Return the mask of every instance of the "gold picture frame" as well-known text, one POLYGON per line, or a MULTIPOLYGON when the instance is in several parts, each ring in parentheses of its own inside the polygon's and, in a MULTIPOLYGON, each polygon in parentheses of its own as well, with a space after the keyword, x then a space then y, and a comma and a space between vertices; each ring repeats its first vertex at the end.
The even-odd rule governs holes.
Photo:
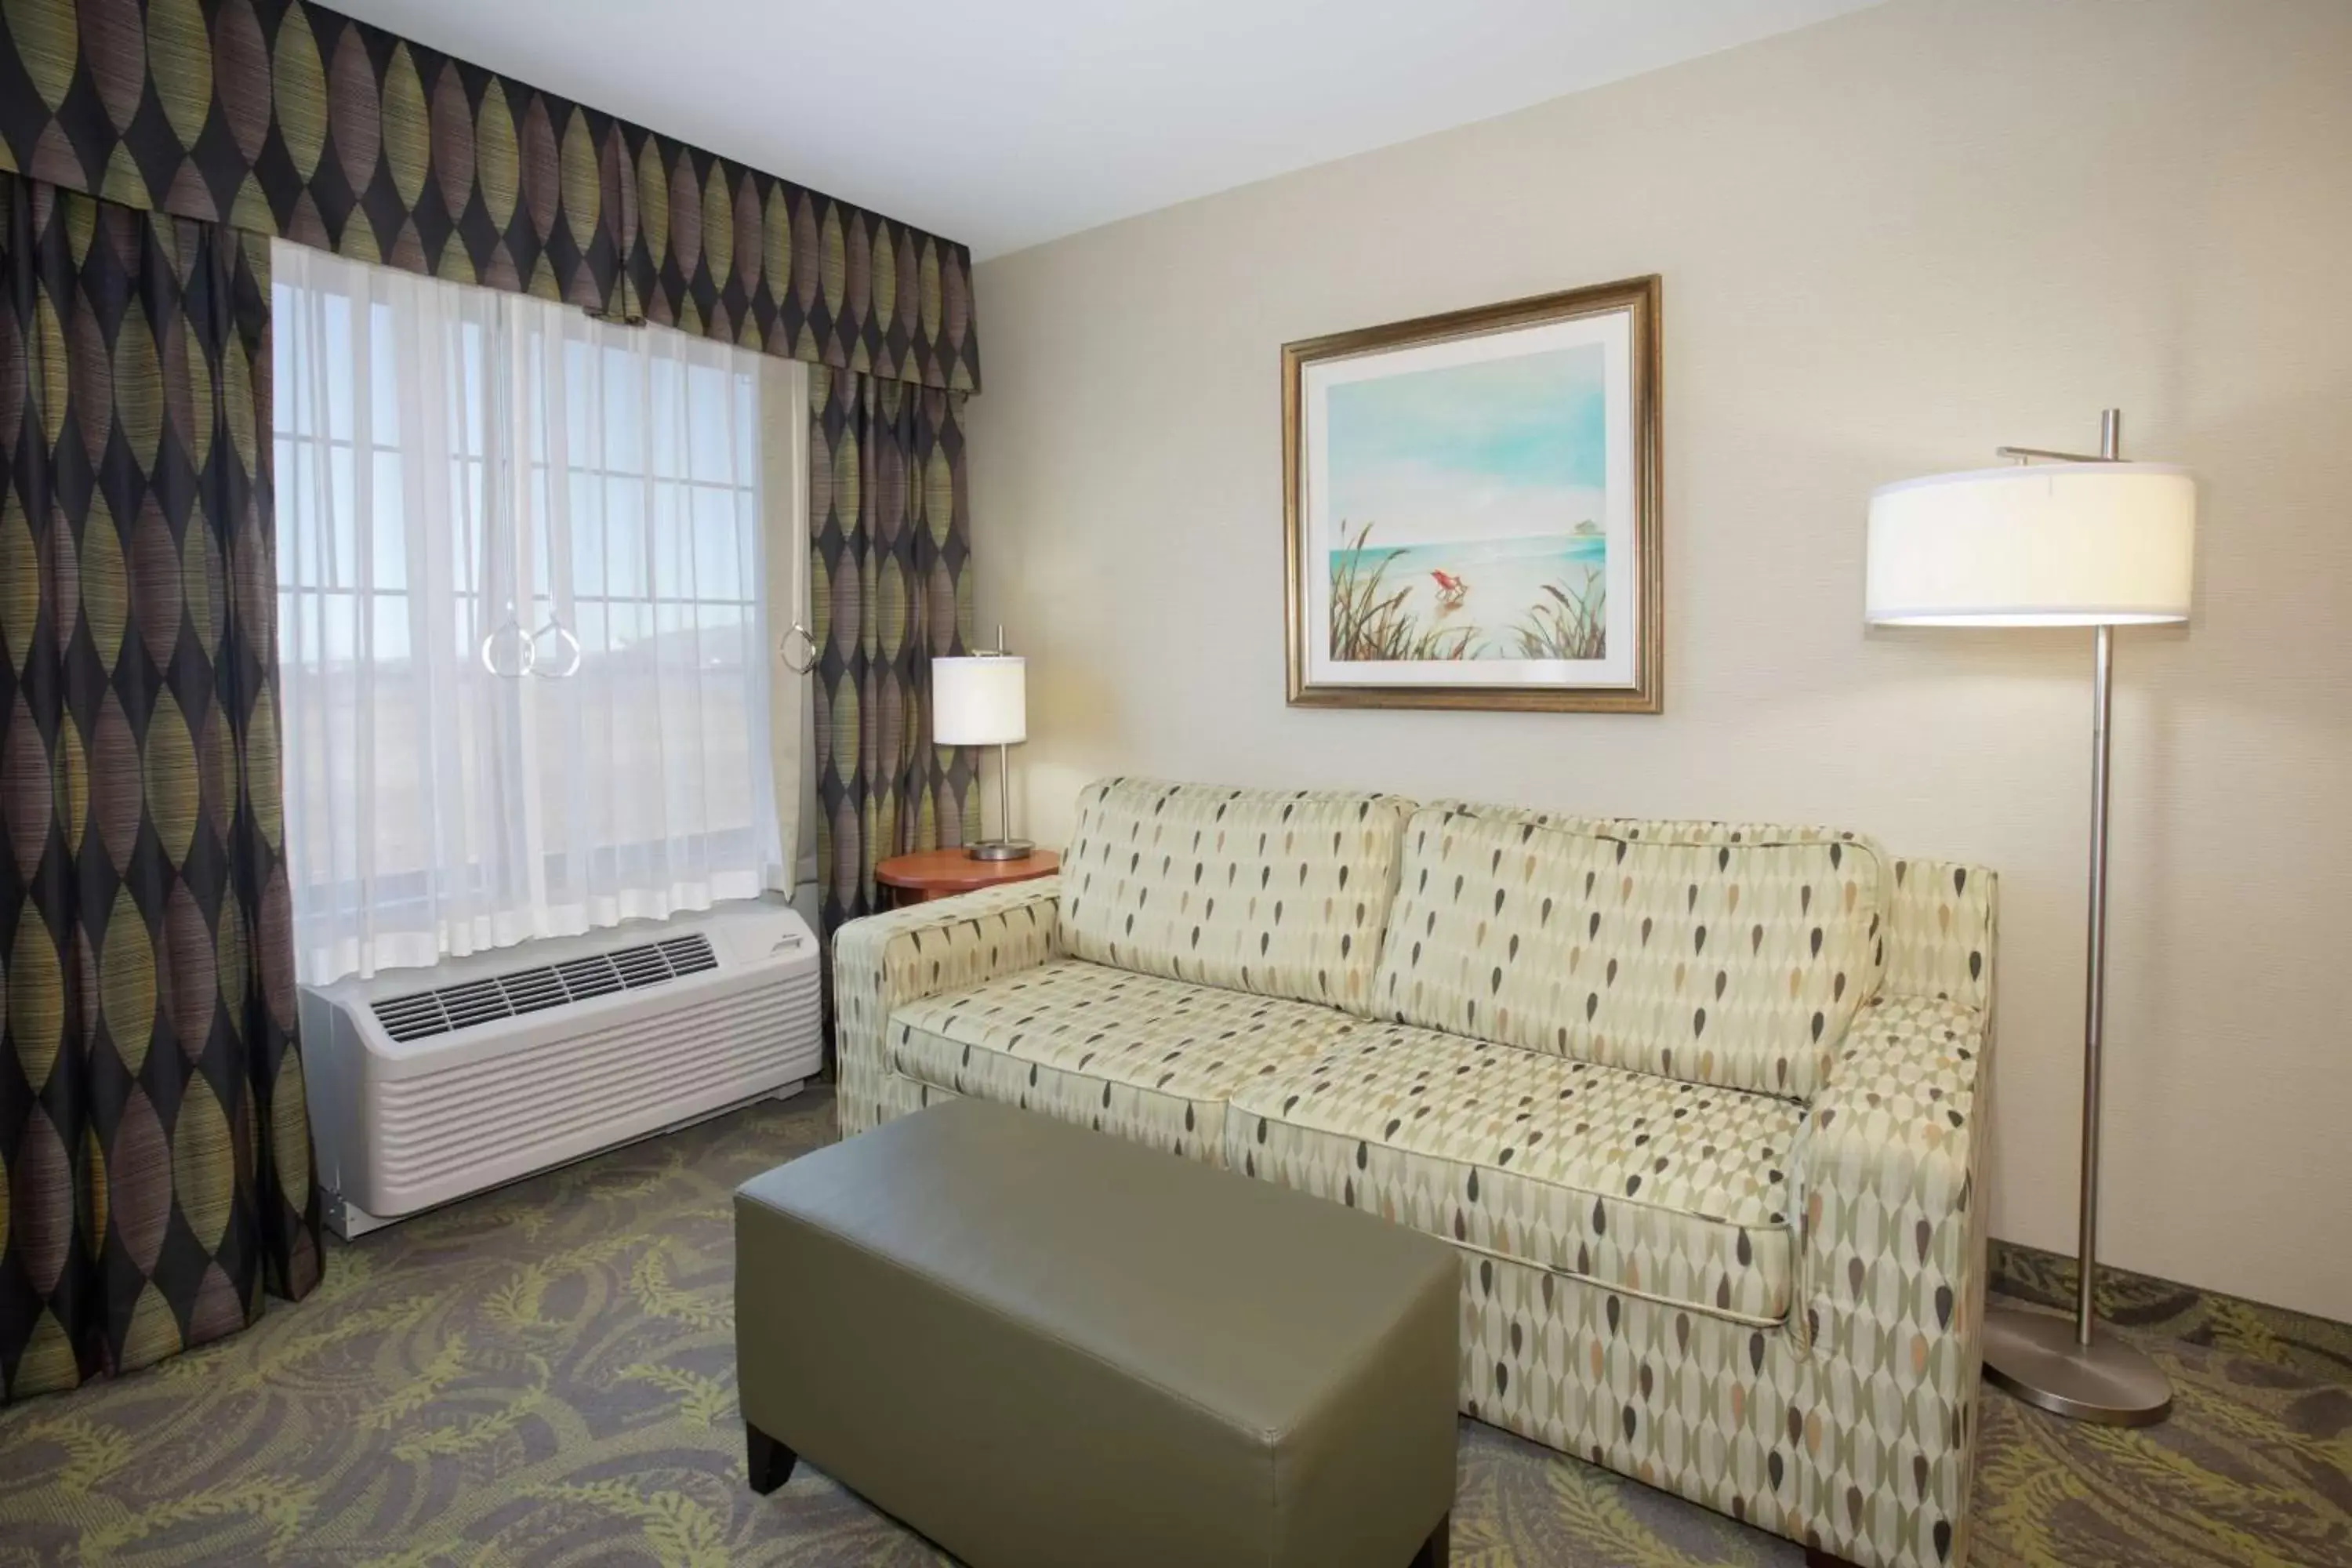
POLYGON ((1287 700, 1294 706, 1657 713, 1663 710, 1664 598, 1660 421, 1660 279, 1654 275, 1295 342, 1283 347, 1287 700))

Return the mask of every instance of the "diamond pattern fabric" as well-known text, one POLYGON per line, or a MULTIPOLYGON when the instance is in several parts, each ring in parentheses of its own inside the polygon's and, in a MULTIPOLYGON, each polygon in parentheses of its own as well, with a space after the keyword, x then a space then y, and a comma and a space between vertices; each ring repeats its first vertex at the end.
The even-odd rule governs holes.
POLYGON ((1087 787, 1062 866, 1061 941, 1073 955, 1150 973, 1367 1012, 1371 979, 1395 889, 1400 837, 1411 803, 1378 795, 1243 790, 1135 779, 1109 779, 1087 787))
POLYGON ((968 248, 508 79, 301 0, 8 0, 0 28, 0 168, 159 214, 219 223, 433 276, 522 291, 868 376, 966 393, 980 387, 968 248))
POLYGON ((1788 1312, 1791 1279, 1790 1162, 1804 1108, 1776 1098, 1700 1085, 1397 1025, 1366 1026, 1315 1061, 1243 1083, 1227 1119, 1226 1163, 1450 1239, 1461 1247, 1742 1321, 1776 1325, 1788 1312))
POLYGON ((1061 880, 1055 875, 853 920, 839 931, 834 942, 835 1035, 843 1135, 862 1131, 923 1103, 914 1081, 894 1071, 888 1059, 890 1022, 900 1011, 923 1001, 1029 971, 1060 957, 1055 917, 1061 880))
POLYGON ((1621 825, 1552 825, 1535 814, 1490 814, 1433 806, 1416 814, 1406 830, 1402 883, 1373 991, 1374 1013, 1386 1018, 1721 1087, 1808 1099, 1816 1091, 1855 1008, 1876 989, 1883 964, 1882 854, 1866 841, 1846 836, 1818 841, 1716 829, 1715 840, 1621 825))
POLYGON ((823 367, 810 373, 813 632, 818 649, 814 680, 818 862, 824 930, 881 909, 876 866, 896 854, 961 844, 976 834, 980 807, 975 751, 932 744, 930 659, 966 653, 971 616, 970 508, 962 423, 964 396, 823 367))
POLYGON ((1982 868, 1927 859, 1889 858, 1862 836, 1835 828, 1783 824, 1601 817, 1451 800, 1432 803, 1433 806, 1491 821, 1519 822, 1644 842, 1723 847, 1768 842, 1785 845, 1845 843, 1871 849, 1882 861, 1881 892, 1886 921, 1883 985, 1889 993, 1947 998, 1980 1010, 1990 1009, 1996 877, 1982 868))
POLYGON ((1224 1159, 1225 1103, 1241 1089, 1317 1056, 1358 1026, 1357 1021, 1325 1006, 1229 991, 1067 959, 899 1009, 892 1020, 892 1068, 927 1086, 1015 1104, 1213 1163, 1224 1159))
POLYGON ((1992 967, 1997 878, 1984 868, 1937 860, 1897 860, 1892 864, 1893 893, 1889 902, 1889 934, 1885 989, 1889 994, 1943 998, 1989 1015, 1993 1005, 1992 967))
POLYGON ((139 1366, 237 1330, 261 1312, 263 1289, 299 1297, 318 1282, 321 1258, 297 1020, 279 787, 270 492, 268 242, 0 174, 0 972, 5 974, 0 1076, 0 1390, 12 1398, 139 1366))
MULTIPOLYGON (((1647 940, 1695 939, 1695 910, 1758 905, 1811 920, 1803 889, 1830 902, 1864 932, 1876 908, 1884 948, 1821 921, 1831 1002, 1843 971, 1852 1013, 1825 1040, 1805 1097, 1684 1079, 1541 1049, 1329 1010, 1344 1031, 1318 1054, 1245 1073, 1223 1108, 1223 1160, 1233 1167, 1449 1237, 1462 1255, 1460 1404, 1465 1413, 1871 1568, 1942 1568, 1966 1561, 1984 1284, 1980 1091, 1987 1069, 1998 887, 1984 868, 1888 858, 1855 835, 1758 824, 1610 822, 1484 806, 1452 808, 1463 902, 1505 894, 1482 941, 1535 961, 1514 905, 1550 874, 1511 851, 1555 821, 1645 869, 1644 850, 1693 856, 1727 874, 1717 888, 1678 860, 1647 940), (1743 855, 1770 849, 1806 870, 1767 894, 1743 855)), ((1036 1025, 1007 1002, 1071 966, 1066 875, 850 922, 835 943, 845 1134, 962 1092, 1013 1100, 1202 1158, 1213 1080, 1190 1075, 1156 1104, 1135 1084, 1062 1084, 1055 1067, 923 1035, 983 996, 1000 1045, 1036 1025)), ((1042 1055, 1145 1066, 1180 1033, 1149 1006, 1077 1008, 1042 1055)), ((1389 947, 1453 918, 1451 878, 1429 879, 1445 904, 1421 902, 1415 846, 1401 841, 1408 878, 1384 933, 1389 947)), ((1136 913, 1180 897, 1192 873, 1171 847, 1163 870, 1132 848, 1136 913)), ((1578 962, 1645 963, 1639 918, 1603 923, 1613 946, 1578 962)), ((1354 912, 1311 903, 1328 945, 1354 912)), ((1759 946, 1783 963, 1788 932, 1769 927, 1759 946)), ((1364 797, 1306 795, 1310 811, 1364 797)), ((1230 985, 1228 1006, 1262 1003, 1230 985)))
POLYGON ((814 364, 811 500, 823 924, 827 928, 878 908, 874 866, 895 853, 959 843, 979 805, 971 755, 929 745, 928 658, 965 651, 971 606, 961 398, 981 385, 968 248, 297 0, 161 0, 77 5, 74 0, 9 0, 0 24, 0 167, 144 211, 217 223, 447 279, 530 293, 621 321, 646 321, 814 364))

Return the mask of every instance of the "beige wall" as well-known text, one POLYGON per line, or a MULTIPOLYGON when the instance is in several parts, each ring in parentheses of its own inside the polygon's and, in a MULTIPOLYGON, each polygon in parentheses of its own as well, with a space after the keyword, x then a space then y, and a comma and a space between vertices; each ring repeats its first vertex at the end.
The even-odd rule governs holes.
POLYGON ((2129 451, 2192 465, 2203 481, 2198 616, 2186 630, 2123 633, 2119 663, 2104 1257, 2118 1265, 2352 1320, 2352 5, 2334 0, 1903 0, 1843 20, 1489 121, 1137 218, 983 265, 979 275, 988 384, 971 418, 980 609, 1032 658, 1032 742, 1019 754, 1021 808, 1041 839, 1058 841, 1082 780, 1112 770, 1274 785, 1353 784, 1622 813, 1811 819, 1864 828, 1899 851, 1982 860, 2004 877, 1993 1227, 2000 1237, 2072 1249, 2088 755, 2089 634, 1865 632, 1860 617, 1864 500, 1876 482, 1987 461, 1996 443, 2093 443, 2102 405, 2124 407, 2129 451), (1278 352, 1284 341, 1654 270, 1664 276, 1667 688, 1663 718, 1307 711, 1284 704, 1278 352))

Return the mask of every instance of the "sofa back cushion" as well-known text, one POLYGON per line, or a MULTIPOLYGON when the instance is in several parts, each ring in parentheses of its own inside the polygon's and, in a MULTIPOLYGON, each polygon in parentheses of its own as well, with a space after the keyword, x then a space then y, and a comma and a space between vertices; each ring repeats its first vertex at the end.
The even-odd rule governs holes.
POLYGON ((1509 808, 1438 805, 1416 813, 1406 830, 1402 878, 1372 993, 1375 1016, 1697 1082, 1808 1100, 1825 1081, 1837 1046, 1860 1005, 1876 991, 1884 963, 1885 856, 1867 840, 1822 829, 1569 818, 1509 808))
POLYGON ((1371 794, 1265 791, 1115 778, 1087 785, 1063 865, 1058 925, 1063 952, 1093 962, 1255 994, 1323 1003, 1365 1015, 1395 885, 1402 827, 1413 802, 1371 794))

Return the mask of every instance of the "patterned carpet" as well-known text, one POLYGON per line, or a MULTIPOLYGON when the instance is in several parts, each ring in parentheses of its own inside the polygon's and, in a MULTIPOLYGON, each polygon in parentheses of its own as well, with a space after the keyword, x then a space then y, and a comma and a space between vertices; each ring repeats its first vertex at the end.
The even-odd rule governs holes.
MULTIPOLYGON (((747 1491, 732 1393, 729 1193, 741 1179, 833 1136, 831 1100, 821 1092, 751 1110, 487 1196, 331 1252, 324 1286, 239 1337, 111 1384, 0 1409, 0 1563, 794 1564, 815 1568, 940 1563, 938 1553, 805 1467, 772 1499, 747 1491)), ((1977 1563, 2079 1568, 2100 1564, 2352 1564, 2352 1330, 2126 1279, 2117 1308, 2177 1380, 2178 1415, 2137 1434, 2066 1425, 1989 1392, 1976 1501, 1977 1563)), ((1465 1422, 1454 1541, 1456 1563, 1670 1567, 1801 1563, 1796 1547, 1610 1474, 1465 1422)), ((2053 1259, 2009 1249, 2001 1267, 2013 1289, 2059 1300, 2064 1280, 2053 1259)))

